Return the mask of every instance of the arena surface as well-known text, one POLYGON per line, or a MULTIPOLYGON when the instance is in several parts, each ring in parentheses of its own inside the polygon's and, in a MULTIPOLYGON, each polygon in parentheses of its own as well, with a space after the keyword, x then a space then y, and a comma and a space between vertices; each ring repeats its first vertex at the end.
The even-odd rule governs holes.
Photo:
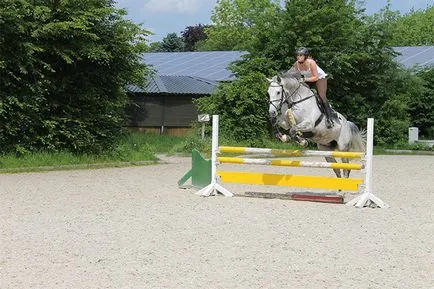
MULTIPOLYGON (((0 267, 0 288, 270 288, 434 288, 434 156, 374 156, 374 194, 391 206, 387 209, 358 209, 343 205, 293 201, 289 200, 217 196, 206 198, 195 195, 193 189, 178 189, 177 182, 191 166, 191 158, 167 157, 164 164, 139 167, 0 175, 0 240, 1 244, 0 267)), ((278 192, 301 191, 278 187, 265 187, 228 184, 226 187, 236 193, 249 191, 278 192)), ((304 169, 296 168, 248 166, 249 170, 283 172, 304 169)), ((346 199, 353 198, 354 194, 345 194, 346 199)), ((309 169, 307 175, 319 169, 309 169)))

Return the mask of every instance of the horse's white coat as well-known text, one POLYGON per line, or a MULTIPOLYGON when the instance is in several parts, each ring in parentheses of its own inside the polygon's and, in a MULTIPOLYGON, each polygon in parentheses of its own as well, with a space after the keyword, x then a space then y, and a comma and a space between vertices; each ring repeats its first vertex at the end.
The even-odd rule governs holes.
MULTIPOLYGON (((349 121, 341 114, 337 112, 337 119, 334 119, 334 126, 330 129, 326 127, 325 116, 316 127, 314 123, 318 120, 322 113, 317 104, 316 99, 311 90, 300 82, 294 73, 288 72, 284 77, 280 78, 276 76, 269 80, 270 84, 268 89, 269 101, 269 114, 271 118, 277 118, 275 123, 282 128, 289 131, 291 136, 307 132, 313 133, 310 140, 314 141, 320 150, 356 151, 365 152, 363 136, 355 124, 349 121), (332 148, 331 144, 334 140, 338 146, 332 148), (289 108, 288 103, 295 103, 289 108), (298 101, 302 102, 296 103, 298 101)), ((326 160, 330 162, 336 162, 335 158, 326 156, 326 160)), ((349 171, 344 171, 344 177, 349 177, 349 171)), ((340 178, 340 170, 335 170, 336 175, 340 178)), ((348 162, 348 159, 342 157, 342 162, 348 162)), ((281 139, 288 139, 284 135, 281 139)))

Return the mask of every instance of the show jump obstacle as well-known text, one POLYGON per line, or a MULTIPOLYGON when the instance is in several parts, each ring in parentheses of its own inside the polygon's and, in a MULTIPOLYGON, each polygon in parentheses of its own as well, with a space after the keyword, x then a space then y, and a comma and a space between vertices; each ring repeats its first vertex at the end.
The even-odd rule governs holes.
MULTIPOLYGON (((372 193, 372 169, 373 147, 373 130, 374 122, 373 118, 368 118, 367 129, 367 144, 366 153, 358 152, 321 151, 303 150, 282 150, 263 148, 235 147, 218 146, 219 132, 219 115, 213 115, 212 136, 211 177, 211 183, 201 189, 198 194, 202 196, 208 196, 220 193, 226 196, 233 196, 233 193, 221 185, 220 182, 260 185, 272 185, 334 190, 344 190, 359 191, 360 186, 364 183, 364 192, 346 204, 357 207, 364 207, 368 205, 375 205, 378 207, 389 207, 372 193), (324 168, 358 170, 362 170, 365 174, 364 179, 358 178, 342 178, 319 176, 288 175, 250 172, 225 171, 217 170, 217 165, 225 163, 299 167, 324 168), (365 165, 354 163, 334 163, 268 159, 224 157, 217 157, 221 153, 258 154, 265 154, 275 156, 324 156, 342 157, 356 159, 362 159, 365 165)), ((203 176, 195 178, 200 180, 200 184, 203 184, 204 180, 203 174, 206 173, 206 164, 197 161, 197 155, 196 158, 197 168, 195 168, 195 161, 193 152, 193 169, 183 177, 180 181, 185 182, 186 178, 191 177, 196 169, 196 174, 202 173, 203 176)))

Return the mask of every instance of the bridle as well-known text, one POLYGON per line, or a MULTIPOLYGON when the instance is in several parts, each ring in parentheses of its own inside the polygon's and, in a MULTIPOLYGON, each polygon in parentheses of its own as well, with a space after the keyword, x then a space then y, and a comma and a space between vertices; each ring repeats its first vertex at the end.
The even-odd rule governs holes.
MULTIPOLYGON (((281 87, 281 94, 280 101, 278 105, 274 103, 280 100, 276 99, 272 101, 269 99, 269 105, 275 107, 277 114, 275 117, 270 117, 270 124, 274 131, 275 136, 281 140, 282 133, 280 131, 280 127, 278 123, 279 115, 281 112, 283 105, 287 104, 289 110, 294 106, 303 102, 315 96, 315 95, 311 90, 309 95, 296 101, 291 100, 293 96, 297 94, 302 84, 298 81, 298 87, 293 90, 291 94, 285 90, 283 85, 275 81, 279 85, 270 85, 270 87, 281 87)), ((322 113, 316 121, 314 126, 316 127, 321 121, 324 118, 322 113)), ((301 136, 296 134, 292 135, 290 129, 289 133, 294 139, 301 136)))
POLYGON ((277 107, 274 103, 277 100, 269 100, 269 105, 271 105, 277 110, 278 114, 282 107, 285 102, 288 106, 288 109, 292 108, 295 105, 305 101, 309 99, 314 96, 313 92, 312 94, 297 101, 291 101, 292 96, 293 96, 297 93, 301 86, 301 83, 298 83, 298 87, 289 95, 289 93, 285 91, 285 90, 282 84, 274 85, 270 85, 270 87, 280 87, 282 92, 281 95, 280 101, 277 107))

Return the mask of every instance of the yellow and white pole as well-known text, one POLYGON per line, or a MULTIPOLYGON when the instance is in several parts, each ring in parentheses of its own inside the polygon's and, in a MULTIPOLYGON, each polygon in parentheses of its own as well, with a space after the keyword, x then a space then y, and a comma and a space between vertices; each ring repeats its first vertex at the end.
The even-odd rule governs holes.
POLYGON ((220 163, 248 164, 257 165, 285 166, 294 167, 301 167, 324 168, 340 169, 353 170, 359 170, 363 169, 363 165, 354 163, 339 163, 317 162, 304 161, 284 160, 262 159, 241 158, 229 157, 218 157, 217 160, 220 163))
POLYGON ((363 152, 352 152, 330 151, 324 151, 302 150, 288 150, 276 149, 262 148, 240 147, 220 146, 219 149, 221 153, 226 153, 249 154, 268 154, 276 156, 319 156, 326 157, 331 156, 329 157, 350 158, 363 158, 364 154, 363 152))

